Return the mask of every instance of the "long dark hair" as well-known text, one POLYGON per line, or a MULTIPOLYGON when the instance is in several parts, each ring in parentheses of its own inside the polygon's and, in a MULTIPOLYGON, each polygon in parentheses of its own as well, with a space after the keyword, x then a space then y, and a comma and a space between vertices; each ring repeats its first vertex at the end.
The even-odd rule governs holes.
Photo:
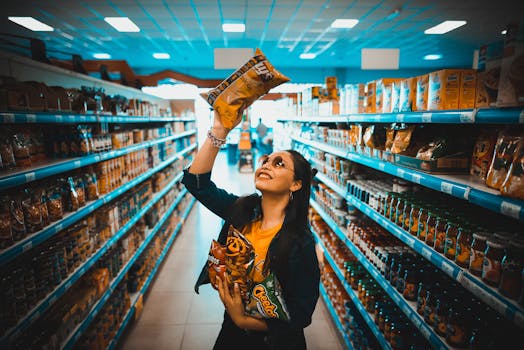
MULTIPOLYGON (((275 240, 273 250, 274 254, 268 257, 270 261, 270 267, 276 274, 280 282, 285 289, 288 278, 288 260, 294 242, 306 242, 307 235, 311 235, 308 225, 308 221, 309 199, 311 191, 311 181, 317 170, 312 170, 311 166, 307 160, 298 152, 294 150, 285 150, 292 156, 294 167, 294 180, 302 183, 301 188, 293 193, 293 198, 289 203, 285 210, 285 219, 281 231, 286 231, 286 234, 281 235, 275 240)), ((246 224, 245 220, 250 216, 256 206, 260 205, 261 197, 256 194, 242 197, 236 202, 234 213, 231 218, 231 222, 237 229, 246 224)))

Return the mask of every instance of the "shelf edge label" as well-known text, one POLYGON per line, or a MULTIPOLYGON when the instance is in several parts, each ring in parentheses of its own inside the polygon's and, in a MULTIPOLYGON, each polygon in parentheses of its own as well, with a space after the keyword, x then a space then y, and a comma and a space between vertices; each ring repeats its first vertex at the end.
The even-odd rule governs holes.
POLYGON ((441 186, 441 192, 443 192, 451 195, 452 194, 453 184, 445 182, 442 182, 440 188, 441 186))
POLYGON ((461 112, 460 115, 460 123, 474 123, 475 121, 475 116, 473 112, 461 112))
POLYGON ((22 246, 22 252, 25 252, 32 248, 32 241, 30 241, 26 243, 22 246))
POLYGON ((26 118, 27 123, 35 123, 36 121, 36 115, 34 114, 28 114, 27 113, 26 118))
POLYGON ((412 177, 412 182, 419 184, 420 184, 422 179, 422 175, 414 173, 411 177, 412 177))
POLYGON ((432 121, 432 113, 422 113, 422 122, 425 123, 431 123, 432 121))
POLYGON ((421 252, 424 257, 429 260, 430 260, 433 254, 432 251, 424 247, 422 247, 421 252))
POLYGON ((519 116, 519 124, 524 124, 524 109, 522 110, 521 111, 521 112, 519 116))
POLYGON ((25 174, 25 181, 28 182, 34 181, 36 179, 36 175, 35 172, 30 172, 25 174))
POLYGON ((518 219, 519 219, 520 215, 520 212, 522 208, 521 206, 516 204, 505 201, 502 201, 501 204, 500 208, 500 212, 505 215, 518 219))
POLYGON ((6 123, 13 123, 15 122, 15 118, 14 114, 10 113, 6 113, 4 114, 3 115, 3 122, 6 123))

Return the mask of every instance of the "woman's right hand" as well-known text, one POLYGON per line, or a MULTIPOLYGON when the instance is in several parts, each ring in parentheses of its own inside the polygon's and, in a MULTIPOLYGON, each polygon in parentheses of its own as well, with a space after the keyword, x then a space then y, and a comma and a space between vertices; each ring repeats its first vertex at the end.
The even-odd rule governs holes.
POLYGON ((224 127, 220 119, 220 115, 219 114, 215 109, 214 114, 214 118, 212 128, 212 132, 214 136, 221 139, 225 139, 231 130, 224 127))

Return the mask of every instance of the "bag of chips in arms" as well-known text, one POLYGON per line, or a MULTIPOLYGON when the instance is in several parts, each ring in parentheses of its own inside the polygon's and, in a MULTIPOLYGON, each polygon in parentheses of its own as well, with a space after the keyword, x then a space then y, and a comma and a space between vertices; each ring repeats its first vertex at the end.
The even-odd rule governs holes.
POLYGON ((233 74, 223 81, 215 88, 206 93, 200 94, 217 112, 224 127, 230 129, 237 125, 242 117, 242 112, 255 101, 269 92, 269 90, 281 84, 289 81, 290 79, 279 72, 269 61, 259 48, 257 48, 254 56, 241 67, 236 70, 233 74))
POLYGON ((226 242, 225 260, 226 272, 226 281, 231 291, 235 283, 238 284, 241 294, 243 300, 247 302, 248 294, 251 284, 249 276, 254 263, 254 248, 248 239, 239 231, 230 225, 226 242))
POLYGON ((286 321, 290 320, 290 316, 284 301, 280 284, 274 273, 270 273, 262 282, 254 285, 249 295, 249 300, 246 306, 246 313, 253 317, 259 318, 278 319, 286 321))

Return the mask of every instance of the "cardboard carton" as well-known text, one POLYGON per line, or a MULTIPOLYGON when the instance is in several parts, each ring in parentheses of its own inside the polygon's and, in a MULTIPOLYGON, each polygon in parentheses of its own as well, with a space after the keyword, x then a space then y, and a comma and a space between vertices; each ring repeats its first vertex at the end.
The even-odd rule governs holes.
POLYGON ((461 72, 460 86, 459 95, 459 109, 472 109, 475 107, 476 91, 476 80, 477 74, 475 70, 465 70, 461 72))
POLYGON ((399 102, 399 112, 410 112, 416 110, 416 106, 415 99, 416 101, 417 77, 408 78, 399 82, 400 87, 399 102))
POLYGON ((419 111, 423 111, 428 110, 428 90, 429 74, 426 74, 421 76, 417 77, 416 100, 416 110, 419 111))
POLYGON ((357 99, 357 108, 356 112, 359 113, 366 113, 366 85, 364 84, 357 84, 356 87, 356 91, 355 95, 357 99))
POLYGON ((508 26, 507 32, 504 43, 504 52, 501 65, 500 79, 496 107, 505 107, 520 106, 524 105, 524 21, 517 23, 513 23, 508 26))
MULTIPOLYGON (((394 113, 398 113, 400 110, 400 96, 401 82, 395 82, 392 84, 391 105, 391 112, 394 113)), ((416 92, 415 95, 416 97, 416 92)))
POLYGON ((504 42, 502 41, 498 41, 493 43, 481 46, 479 50, 479 60, 477 78, 477 83, 475 108, 490 107, 495 107, 497 98, 499 85, 501 64, 503 52, 504 42))
POLYGON ((375 102, 376 106, 375 109, 376 113, 387 113, 391 112, 391 96, 392 92, 391 87, 393 83, 401 81, 403 79, 391 78, 383 78, 375 81, 375 93, 376 97, 375 102))
POLYGON ((373 81, 367 83, 365 93, 365 113, 376 113, 376 83, 377 82, 373 81))
POLYGON ((454 69, 445 69, 429 73, 428 94, 428 110, 449 110, 458 109, 459 103, 460 79, 462 70, 454 69))

